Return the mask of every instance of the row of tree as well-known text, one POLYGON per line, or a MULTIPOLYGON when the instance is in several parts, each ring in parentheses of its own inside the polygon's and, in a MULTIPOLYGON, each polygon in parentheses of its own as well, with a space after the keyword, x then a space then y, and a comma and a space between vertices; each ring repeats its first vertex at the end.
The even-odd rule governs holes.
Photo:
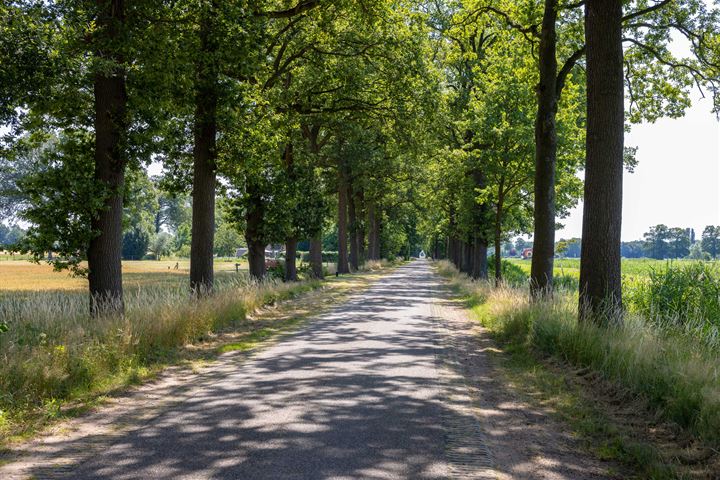
MULTIPOLYGON (((222 226, 243 234, 249 250, 250 275, 261 279, 265 273, 264 250, 267 243, 285 243, 287 280, 297 279, 294 253, 300 240, 308 240, 313 274, 321 276, 322 231, 336 231, 339 273, 384 254, 411 253, 422 240, 436 258, 445 255, 474 278, 487 277, 487 249, 494 244, 497 282, 501 281, 502 244, 512 235, 533 232, 531 294, 537 300, 551 294, 556 224, 581 197, 584 201, 579 311, 591 315, 621 307, 620 236, 623 169, 634 167, 634 150, 624 148, 625 124, 683 114, 692 86, 716 93, 719 60, 718 13, 700 0, 582 0, 578 2, 497 0, 189 0, 166 2, 143 0, 16 0, 0 5, 1 120, 7 127, 0 158, 1 212, 19 216, 30 225, 23 246, 39 258, 55 250, 57 266, 87 271, 93 308, 122 308, 121 246, 132 204, 143 200, 135 185, 148 180, 139 173, 150 162, 163 162, 162 191, 171 198, 189 198, 190 224, 191 289, 198 294, 211 291, 216 234, 222 226), (685 38, 693 55, 680 59, 669 49, 674 37, 685 38)), ((135 218, 129 224, 152 234, 150 219, 135 218)))
POLYGON ((162 225, 190 241, 190 288, 199 295, 212 290, 218 197, 224 205, 221 221, 244 235, 249 251, 250 275, 261 279, 265 273, 264 251, 268 242, 287 245, 286 279, 297 279, 294 254, 299 240, 309 239, 314 274, 322 277, 321 236, 331 211, 336 216, 340 273, 359 266, 360 262, 416 243, 413 193, 426 131, 433 117, 440 84, 434 68, 426 18, 414 3, 381 0, 307 1, 192 0, 177 2, 134 0, 78 0, 51 2, 29 0, 4 2, 0 9, 3 64, 0 119, 9 130, 2 143, 4 215, 19 215, 30 227, 21 247, 39 259, 52 250, 56 267, 88 274, 92 310, 122 309, 122 245, 162 236, 162 225), (183 231, 172 201, 158 209, 156 218, 143 218, 144 209, 132 208, 140 202, 163 202, 163 197, 143 198, 144 164, 163 162, 162 190, 175 199, 189 191, 191 208, 190 233, 183 231))
POLYGON ((495 244, 496 279, 501 280, 501 243, 517 233, 533 233, 531 293, 536 300, 552 293, 556 224, 581 197, 584 201, 580 286, 580 311, 582 317, 601 318, 603 313, 620 311, 622 303, 620 268, 623 170, 635 167, 634 149, 624 147, 624 133, 629 123, 681 116, 689 103, 688 92, 693 86, 716 93, 718 74, 718 12, 701 1, 589 0, 574 2, 547 0, 534 2, 476 1, 436 2, 430 10, 431 23, 441 39, 440 60, 445 77, 445 129, 438 141, 443 157, 434 164, 424 199, 435 208, 423 231, 430 236, 439 256, 445 254, 463 271, 477 279, 487 276, 487 246, 495 244), (670 48, 674 38, 686 40, 692 53, 688 58, 678 58, 670 48), (576 174, 584 169, 584 181, 576 174))

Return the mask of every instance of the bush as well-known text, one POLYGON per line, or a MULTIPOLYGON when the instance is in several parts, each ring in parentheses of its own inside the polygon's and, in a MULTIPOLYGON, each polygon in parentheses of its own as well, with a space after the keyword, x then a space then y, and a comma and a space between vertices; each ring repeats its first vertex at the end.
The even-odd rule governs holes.
MULTIPOLYGON (((501 271, 504 282, 509 285, 518 286, 527 285, 529 278, 523 269, 517 265, 506 260, 502 259, 501 262, 501 271)), ((494 278, 495 274, 495 256, 491 255, 488 259, 488 274, 489 278, 494 278)))
POLYGON ((664 322, 669 320, 679 323, 684 323, 689 321, 705 323, 720 327, 720 269, 714 264, 696 262, 677 266, 669 262, 664 269, 651 269, 648 278, 628 285, 627 303, 631 309, 654 321, 664 322))
MULTIPOLYGON (((334 251, 322 251, 322 262, 336 263, 338 259, 338 252, 334 251)), ((305 262, 310 262, 310 252, 302 252, 302 260, 305 262)))

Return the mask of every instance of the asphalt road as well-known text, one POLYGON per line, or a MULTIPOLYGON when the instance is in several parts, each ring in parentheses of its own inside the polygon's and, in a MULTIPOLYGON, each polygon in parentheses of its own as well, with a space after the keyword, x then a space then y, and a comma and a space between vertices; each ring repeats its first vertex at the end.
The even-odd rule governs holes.
POLYGON ((448 405, 446 380, 444 376, 442 334, 431 307, 439 291, 439 282, 426 262, 414 262, 388 275, 361 294, 317 319, 295 334, 228 369, 227 365, 195 386, 185 400, 163 412, 146 425, 121 436, 111 446, 80 465, 66 478, 85 479, 422 479, 459 478, 452 471, 447 426, 470 424, 476 421, 448 405))

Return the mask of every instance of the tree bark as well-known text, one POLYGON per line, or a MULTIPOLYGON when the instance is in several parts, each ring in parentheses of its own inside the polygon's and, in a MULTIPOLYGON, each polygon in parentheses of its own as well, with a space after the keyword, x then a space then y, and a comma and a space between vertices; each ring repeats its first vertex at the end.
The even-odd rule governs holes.
POLYGON ((378 220, 377 216, 376 205, 374 201, 370 201, 368 204, 368 224, 369 228, 368 237, 368 260, 379 260, 380 256, 379 245, 379 239, 378 220))
POLYGON ((539 49, 539 83, 537 87, 537 99, 538 105, 535 126, 535 181, 534 226, 533 253, 531 263, 530 289, 532 298, 540 298, 552 294, 555 236, 555 183, 557 147, 556 119, 558 98, 557 89, 556 29, 557 13, 557 0, 545 0, 544 16, 542 22, 539 49))
MULTIPOLYGON (((284 278, 286 282, 297 281, 296 255, 297 249, 297 237, 298 231, 296 228, 296 218, 292 214, 291 230, 291 234, 286 240, 285 269, 284 274, 284 278)), ((289 141, 286 145, 283 156, 283 161, 285 165, 285 172, 288 180, 291 185, 297 180, 297 174, 294 162, 293 144, 289 141)))
POLYGON ((347 186, 345 166, 341 159, 338 166, 338 253, 337 272, 341 274, 349 273, 347 245, 348 236, 347 225, 347 206, 348 201, 347 196, 348 190, 347 186))
POLYGON ((127 132, 127 95, 123 56, 116 47, 123 35, 122 29, 125 19, 125 0, 98 1, 99 11, 97 22, 100 38, 110 46, 98 45, 95 55, 106 61, 115 63, 113 70, 96 73, 94 80, 95 140, 94 165, 94 180, 108 189, 102 209, 91 220, 92 231, 97 233, 90 241, 87 253, 89 275, 90 310, 93 315, 108 312, 124 312, 122 277, 122 222, 124 177, 127 160, 123 143, 127 132))
POLYGON ((205 11, 200 23, 200 53, 196 66, 195 120, 194 131, 192 209, 190 270, 190 286, 192 291, 198 293, 209 293, 213 286, 213 248, 214 240, 216 164, 217 108, 217 91, 218 75, 217 66, 214 58, 218 48, 213 25, 214 13, 214 2, 211 7, 205 11))
POLYGON ((499 287, 502 283, 503 278, 502 273, 501 241, 501 232, 496 228, 494 242, 494 258, 495 280, 495 288, 499 287))
POLYGON ((473 255, 473 265, 472 278, 477 279, 487 279, 488 275, 487 256, 487 243, 482 236, 475 236, 473 247, 474 248, 473 255))
POLYGON ((362 189, 357 189, 355 197, 356 221, 356 239, 358 250, 357 255, 359 264, 364 264, 367 258, 365 238, 366 234, 365 223, 363 222, 365 206, 364 193, 362 189))
POLYGON ((449 256, 450 261, 452 262, 455 267, 459 270, 461 269, 461 247, 460 240, 453 236, 449 237, 449 245, 451 252, 449 256))
POLYGON ((297 281, 297 269, 296 265, 297 243, 297 238, 290 238, 286 240, 285 270, 285 281, 297 281))
POLYGON ((356 207, 356 196, 355 196, 351 181, 348 181, 347 195, 348 209, 349 237, 350 243, 349 258, 350 266, 353 271, 357 271, 359 268, 359 256, 358 233, 358 227, 356 207))
POLYGON ((585 7, 585 23, 587 54, 587 127, 583 222, 581 259, 579 312, 581 320, 600 321, 621 321, 620 313, 622 306, 620 246, 621 238, 624 129, 624 83, 622 37, 622 0, 588 0, 585 7))
POLYGON ((266 241, 263 234, 262 227, 264 220, 265 207, 259 190, 250 182, 247 188, 248 202, 246 213, 246 227, 245 236, 248 248, 249 271, 251 278, 258 280, 264 279, 266 273, 265 264, 265 251, 266 241))
POLYGON ((254 240, 247 240, 248 247, 248 251, 249 273, 251 278, 255 280, 261 280, 266 276, 265 259, 265 242, 261 240, 256 239, 254 240))
POLYGON ((462 241, 462 252, 461 271, 468 275, 472 275, 473 261, 473 246, 471 242, 462 241))
POLYGON ((310 261, 313 277, 317 279, 321 279, 324 278, 323 264, 322 257, 322 238, 320 233, 310 240, 310 261))
POLYGON ((504 191, 505 179, 504 177, 500 180, 498 198, 495 215, 494 230, 494 257, 495 279, 495 286, 496 288, 500 286, 503 278, 502 273, 501 243, 502 241, 502 222, 503 218, 505 194, 504 191))

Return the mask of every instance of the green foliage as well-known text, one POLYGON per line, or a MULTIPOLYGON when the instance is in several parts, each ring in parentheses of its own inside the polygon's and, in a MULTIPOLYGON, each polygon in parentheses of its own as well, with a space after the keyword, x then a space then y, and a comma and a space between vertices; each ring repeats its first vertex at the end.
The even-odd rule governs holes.
POLYGON ((680 265, 669 263, 664 268, 652 269, 646 281, 639 281, 629 290, 628 300, 629 306, 651 320, 662 322, 669 320, 681 324, 687 322, 712 325, 716 328, 720 327, 720 268, 715 264, 694 262, 680 265))
POLYGON ((145 230, 141 228, 133 228, 123 235, 122 258, 128 260, 140 260, 144 258, 148 251, 150 244, 150 234, 145 230))
POLYGON ((720 226, 707 225, 702 233, 701 242, 702 250, 708 254, 712 259, 717 258, 718 254, 720 254, 720 226))
POLYGON ((692 238, 695 234, 689 229, 679 228, 675 227, 671 228, 661 224, 650 228, 650 231, 644 234, 645 242, 645 251, 648 256, 655 259, 676 258, 683 258, 688 256, 692 238))
MULTIPOLYGON (((528 285, 529 275, 522 268, 515 264, 503 259, 501 262, 502 275, 503 281, 509 285, 520 287, 528 285)), ((495 257, 494 254, 488 257, 488 274, 489 278, 493 278, 495 274, 495 257)))
POLYGON ((82 273, 84 269, 80 265, 93 233, 90 228, 90 220, 97 210, 103 206, 105 197, 108 193, 104 187, 92 181, 92 136, 85 132, 66 129, 59 138, 51 138, 27 147, 39 150, 32 173, 20 180, 19 184, 30 205, 21 212, 21 218, 31 224, 19 246, 22 253, 31 253, 36 260, 44 259, 45 252, 52 251, 58 253, 53 262, 55 269, 70 267, 75 273, 82 273))

